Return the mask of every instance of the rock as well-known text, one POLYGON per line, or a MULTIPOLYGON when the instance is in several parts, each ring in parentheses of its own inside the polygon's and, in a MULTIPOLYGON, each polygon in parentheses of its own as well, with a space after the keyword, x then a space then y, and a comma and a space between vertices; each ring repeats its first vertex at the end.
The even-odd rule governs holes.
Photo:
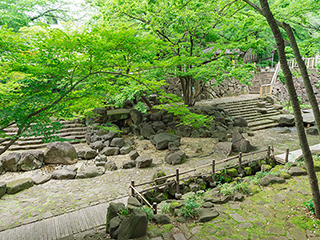
POLYGON ((269 184, 278 183, 285 183, 285 179, 278 177, 277 177, 273 175, 267 175, 260 179, 260 180, 259 184, 263 186, 268 186, 269 184))
POLYGON ((119 133, 111 131, 107 134, 105 135, 104 135, 101 137, 103 141, 109 141, 107 140, 111 141, 111 140, 119 135, 119 133))
POLYGON ((99 153, 106 156, 111 156, 120 154, 119 153, 119 147, 106 147, 99 153))
POLYGON ((111 161, 108 161, 105 165, 106 170, 110 171, 114 171, 118 169, 115 162, 114 162, 110 160, 111 161))
POLYGON ((130 153, 130 152, 132 149, 132 145, 125 144, 124 146, 120 148, 120 154, 124 155, 130 153))
MULTIPOLYGON (((152 180, 157 179, 155 178, 160 178, 166 176, 165 172, 162 170, 157 169, 152 178, 152 180)), ((158 181, 155 182, 156 185, 164 184, 166 181, 166 179, 158 181)))
POLYGON ((52 176, 50 175, 52 174, 40 174, 38 175, 37 175, 33 177, 32 178, 33 182, 37 185, 42 184, 50 180, 52 176))
POLYGON ((22 190, 27 189, 33 186, 34 184, 34 183, 31 178, 25 178, 21 179, 14 180, 7 182, 7 194, 14 194, 22 190))
POLYGON ((249 152, 252 148, 252 147, 249 141, 245 139, 238 128, 234 128, 233 132, 232 141, 232 150, 240 152, 245 153, 249 152))
POLYGON ((179 130, 181 133, 183 137, 189 137, 191 135, 192 129, 192 128, 188 126, 182 125, 179 129, 179 130))
POLYGON ((78 151, 78 157, 82 159, 86 159, 86 160, 95 158, 97 155, 97 154, 96 150, 90 149, 82 149, 78 151))
POLYGON ((200 136, 199 132, 197 130, 193 130, 191 133, 191 138, 199 138, 200 136))
POLYGON ((147 233, 148 222, 146 213, 135 208, 129 218, 125 218, 120 225, 118 231, 119 231, 118 238, 119 239, 123 240, 128 239, 140 238, 146 235, 147 233))
POLYGON ((140 129, 138 125, 134 124, 133 124, 131 125, 130 126, 131 131, 134 135, 139 136, 140 136, 141 132, 140 134, 140 129))
POLYGON ((273 107, 273 109, 278 110, 282 110, 283 108, 283 106, 278 104, 274 104, 273 107))
POLYGON ((189 187, 192 192, 196 192, 199 191, 199 185, 195 183, 191 183, 190 182, 189 187))
POLYGON ((129 154, 131 160, 135 160, 140 156, 138 152, 135 150, 133 152, 132 150, 129 154))
POLYGON ((146 139, 150 139, 151 136, 156 134, 155 133, 155 132, 151 126, 146 124, 143 124, 140 130, 142 136, 146 139))
POLYGON ((132 210, 137 209, 141 207, 142 207, 142 206, 138 199, 134 197, 129 197, 128 200, 127 204, 127 208, 132 211, 132 210))
POLYGON ((166 128, 165 124, 161 121, 156 121, 152 123, 152 126, 155 132, 158 132, 160 130, 165 130, 166 128))
POLYGON ((164 214, 154 214, 152 218, 152 222, 155 222, 153 223, 162 225, 166 224, 170 224, 172 221, 170 217, 168 216, 170 215, 164 214))
POLYGON ((101 141, 102 137, 95 134, 91 136, 90 139, 90 143, 97 142, 97 141, 101 141))
POLYGON ((154 136, 150 138, 151 142, 156 148, 158 150, 163 150, 168 148, 169 141, 170 142, 176 143, 180 145, 180 143, 181 137, 178 136, 173 134, 167 133, 159 133, 161 134, 154 135, 154 136))
POLYGON ((238 192, 237 191, 233 197, 233 200, 236 201, 242 202, 245 198, 246 197, 242 194, 238 192))
POLYGON ((289 173, 285 172, 281 172, 279 176, 280 177, 286 179, 290 179, 291 177, 291 175, 289 173))
POLYGON ((256 108, 256 111, 259 113, 263 114, 267 114, 268 113, 268 109, 266 108, 256 108))
POLYGON ((122 165, 123 170, 124 169, 128 169, 132 168, 136 166, 136 162, 132 160, 126 160, 128 161, 124 161, 122 165))
POLYGON ((268 172, 273 168, 268 164, 262 164, 261 167, 261 172, 268 172))
POLYGON ((165 157, 165 161, 170 164, 173 165, 181 164, 185 161, 186 157, 186 154, 180 150, 176 150, 178 151, 170 151, 165 157))
POLYGON ((284 134, 293 132, 289 129, 291 128, 286 127, 282 128, 279 132, 279 133, 284 134))
POLYGON ((44 162, 43 163, 44 157, 44 152, 40 151, 26 151, 21 154, 21 156, 20 160, 17 165, 18 166, 18 170, 27 171, 28 171, 40 168, 43 166, 44 162))
POLYGON ((213 203, 211 202, 206 202, 201 206, 204 208, 210 208, 214 207, 213 203))
POLYGON ((83 178, 89 178, 98 176, 104 174, 104 169, 99 167, 93 166, 89 166, 77 173, 76 178, 80 179, 83 178))
POLYGON ((264 102, 258 102, 257 105, 258 108, 265 108, 266 107, 266 103, 264 102))
POLYGON ((0 198, 5 194, 7 190, 7 186, 5 182, 0 182, 0 198))
POLYGON ((162 116, 161 112, 155 112, 157 113, 152 113, 150 116, 150 120, 155 121, 161 121, 162 117, 162 116))
POLYGON ((223 196, 212 199, 212 201, 210 202, 217 204, 222 204, 226 203, 231 200, 231 196, 229 195, 223 195, 223 196))
POLYGON ((129 113, 133 122, 135 125, 139 125, 142 121, 142 115, 140 111, 139 113, 139 111, 135 109, 131 109, 129 113))
POLYGON ((125 142, 123 138, 113 138, 110 144, 111 147, 116 147, 120 148, 124 146, 125 142))
POLYGON ((136 163, 136 167, 139 168, 144 168, 151 167, 153 159, 148 156, 139 156, 135 161, 136 163))
POLYGON ((232 142, 220 142, 216 144, 213 148, 213 153, 219 154, 220 155, 229 156, 232 150, 232 142))
POLYGON ((117 239, 118 235, 119 232, 117 231, 120 225, 124 218, 121 216, 117 216, 115 217, 110 220, 109 229, 106 231, 110 233, 111 238, 116 239, 117 239))
POLYGON ((95 150, 101 151, 105 146, 102 141, 97 141, 92 143, 91 142, 90 147, 95 150))
POLYGON ((14 152, 15 153, 10 153, 7 155, 2 157, 1 160, 3 167, 6 171, 10 171, 14 172, 18 171, 18 162, 20 161, 21 155, 20 153, 14 152))
POLYGON ((306 129, 306 133, 310 135, 319 135, 318 130, 316 126, 311 126, 313 127, 310 127, 306 129))
POLYGON ((278 122, 279 124, 279 126, 294 126, 295 124, 295 120, 293 115, 284 115, 286 116, 281 116, 278 122))
POLYGON ((218 212, 215 210, 210 209, 206 208, 202 209, 200 209, 199 212, 199 217, 198 222, 207 222, 219 216, 219 212, 218 212))
POLYGON ((52 178, 55 179, 74 179, 76 175, 76 172, 65 169, 61 169, 59 170, 55 170, 52 174, 52 178))
POLYGON ((301 167, 291 167, 288 172, 291 176, 296 176, 307 175, 307 171, 304 171, 306 170, 299 168, 301 167))
POLYGON ((111 219, 112 219, 118 216, 118 213, 121 211, 119 210, 125 208, 125 205, 122 203, 117 203, 111 202, 107 210, 106 221, 106 227, 107 231, 109 231, 109 227, 111 219))
POLYGON ((4 173, 5 170, 4 169, 2 162, 0 160, 0 175, 4 173))
POLYGON ((47 164, 73 164, 77 162, 78 160, 76 151, 74 147, 70 143, 66 142, 55 142, 47 145, 47 148, 45 152, 44 162, 47 164))
POLYGON ((162 122, 168 126, 169 128, 169 125, 168 124, 173 122, 174 121, 173 116, 168 114, 169 115, 164 115, 162 118, 162 122))
POLYGON ((233 124, 234 126, 243 127, 247 127, 248 125, 247 121, 242 117, 235 117, 233 120, 233 124))
POLYGON ((267 96, 266 98, 265 96, 265 101, 273 105, 275 103, 275 99, 271 96, 267 96))

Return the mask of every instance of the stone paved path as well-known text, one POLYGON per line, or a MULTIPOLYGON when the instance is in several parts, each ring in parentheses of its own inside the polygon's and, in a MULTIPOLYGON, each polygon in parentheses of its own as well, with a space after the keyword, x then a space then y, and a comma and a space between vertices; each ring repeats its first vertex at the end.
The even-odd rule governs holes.
MULTIPOLYGON (((294 162, 300 160, 303 156, 302 150, 300 149, 293 151, 289 151, 288 160, 288 162, 294 162)), ((284 163, 285 162, 286 154, 287 153, 283 153, 275 156, 276 160, 277 160, 284 163)), ((320 153, 320 144, 315 144, 317 145, 310 146, 310 150, 315 153, 320 153)))

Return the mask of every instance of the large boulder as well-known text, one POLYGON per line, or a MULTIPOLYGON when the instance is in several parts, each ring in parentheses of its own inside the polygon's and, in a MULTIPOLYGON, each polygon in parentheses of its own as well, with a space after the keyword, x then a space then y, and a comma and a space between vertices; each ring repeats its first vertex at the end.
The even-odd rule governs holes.
POLYGON ((207 222, 219 216, 219 212, 215 210, 208 208, 204 208, 200 210, 199 211, 199 217, 198 221, 201 222, 207 222))
POLYGON ((139 113, 139 111, 135 109, 131 109, 129 113, 133 122, 135 125, 139 125, 142 121, 142 115, 140 111, 139 113))
POLYGON ((120 148, 124 146, 125 144, 125 142, 123 138, 113 138, 110 144, 111 147, 116 147, 120 148))
POLYGON ((179 129, 179 130, 181 133, 183 137, 189 137, 191 135, 192 129, 192 128, 188 126, 182 125, 179 129))
POLYGON ((212 152, 216 154, 225 156, 229 156, 232 150, 232 142, 219 142, 213 147, 213 151, 212 152))
POLYGON ((40 151, 25 151, 27 152, 23 152, 21 155, 20 161, 18 163, 18 170, 27 171, 28 171, 40 168, 43 166, 44 162, 44 152, 40 151))
POLYGON ((74 179, 76 175, 76 172, 75 171, 71 171, 67 169, 61 169, 59 170, 55 170, 52 174, 52 178, 55 179, 74 179))
POLYGON ((185 161, 186 157, 186 154, 180 150, 176 150, 174 151, 170 151, 165 157, 165 161, 170 164, 173 165, 181 164, 185 161))
POLYGON ((134 168, 136 166, 136 162, 132 160, 127 160, 122 163, 122 167, 123 169, 127 169, 134 168))
POLYGON ((27 189, 33 186, 34 184, 34 183, 31 178, 24 178, 22 179, 13 180, 8 182, 7 183, 7 193, 10 194, 14 194, 22 190, 27 189))
POLYGON ((100 167, 93 166, 89 166, 77 173, 76 178, 90 178, 98 176, 104 174, 104 169, 100 167))
POLYGON ((131 239, 140 238, 146 235, 147 233, 148 222, 146 213, 140 210, 136 209, 135 208, 129 218, 125 218, 120 225, 119 230, 118 239, 124 240, 131 239))
POLYGON ((148 156, 142 155, 144 156, 140 156, 135 160, 136 164, 136 167, 139 168, 144 168, 151 167, 153 159, 148 156))
POLYGON ((296 176, 307 175, 307 171, 299 167, 291 167, 288 172, 291 176, 296 176))
POLYGON ((121 209, 125 208, 125 205, 122 203, 117 203, 111 202, 109 206, 107 211, 106 222, 106 228, 107 232, 109 232, 109 228, 111 219, 112 219, 118 216, 118 212, 119 213, 121 209))
POLYGON ((284 115, 286 116, 281 116, 278 122, 280 126, 294 126, 295 124, 295 120, 293 115, 284 115))
POLYGON ((278 183, 285 183, 285 179, 280 177, 278 177, 274 175, 268 175, 264 176, 264 177, 260 179, 259 184, 263 186, 268 186, 269 184, 278 183))
POLYGON ((233 120, 233 122, 234 126, 243 127, 247 127, 248 125, 247 121, 242 117, 235 117, 233 120))
POLYGON ((238 128, 234 128, 233 132, 232 141, 232 148, 234 151, 246 153, 250 151, 252 148, 252 147, 249 141, 243 137, 243 136, 238 128))
POLYGON ((47 164, 73 164, 77 162, 78 161, 77 154, 77 153, 74 147, 70 143, 66 142, 55 142, 47 145, 47 148, 45 152, 44 162, 47 164))
POLYGON ((151 136, 155 134, 155 132, 153 128, 151 128, 153 127, 147 124, 143 124, 141 127, 140 132, 143 137, 147 139, 150 139, 151 136))
POLYGON ((165 214, 155 214, 154 216, 153 214, 152 221, 153 222, 156 224, 165 225, 163 224, 168 224, 172 223, 172 221, 169 215, 165 214))
POLYGON ((2 157, 1 160, 3 167, 6 171, 11 171, 13 172, 18 171, 18 162, 20 161, 21 155, 22 154, 18 153, 14 152, 2 157))
POLYGON ((162 150, 167 149, 170 142, 171 142, 177 145, 181 145, 180 144, 181 137, 178 136, 173 134, 167 133, 161 133, 156 135, 155 135, 151 137, 151 143, 155 146, 157 150, 162 150))

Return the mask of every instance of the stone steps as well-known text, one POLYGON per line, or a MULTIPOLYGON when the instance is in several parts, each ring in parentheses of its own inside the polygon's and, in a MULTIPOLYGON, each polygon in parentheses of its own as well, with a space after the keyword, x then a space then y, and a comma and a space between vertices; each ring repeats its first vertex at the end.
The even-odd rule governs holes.
MULTIPOLYGON (((55 134, 52 136, 57 136, 61 138, 73 140, 70 143, 72 144, 85 143, 85 135, 87 128, 85 125, 78 120, 72 121, 63 121, 59 121, 62 125, 61 129, 55 134)), ((37 136, 35 137, 22 137, 12 145, 12 146, 8 149, 12 151, 17 150, 26 150, 44 148, 48 143, 43 142, 43 136, 37 136)), ((9 136, 13 136, 17 130, 16 126, 12 126, 9 128, 5 129, 5 133, 9 136)), ((11 140, 8 136, 0 145, 0 149, 2 149, 4 145, 11 140)))
POLYGON ((262 129, 274 127, 278 126, 278 123, 272 118, 280 114, 279 110, 275 110, 271 104, 267 102, 266 103, 263 98, 256 98, 252 99, 249 99, 216 104, 219 106, 224 108, 228 113, 230 117, 243 117, 248 123, 249 128, 253 131, 256 131, 262 129), (266 107, 262 107, 267 110, 267 113, 263 114, 257 111, 257 109, 261 108, 256 105, 261 102, 264 102, 266 107))

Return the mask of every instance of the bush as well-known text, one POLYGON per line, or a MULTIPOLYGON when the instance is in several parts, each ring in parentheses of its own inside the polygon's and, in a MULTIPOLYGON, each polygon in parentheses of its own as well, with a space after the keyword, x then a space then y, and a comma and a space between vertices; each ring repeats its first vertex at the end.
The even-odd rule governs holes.
POLYGON ((181 208, 181 216, 182 216, 188 219, 192 219, 197 217, 198 213, 199 210, 201 205, 198 202, 197 203, 195 198, 191 198, 186 201, 186 202, 181 208))
POLYGON ((304 206, 309 210, 311 214, 314 214, 315 213, 313 200, 311 199, 307 200, 309 201, 303 203, 304 206))
POLYGON ((151 220, 153 216, 153 211, 150 207, 146 206, 142 206, 141 208, 140 206, 140 210, 145 212, 149 221, 151 221, 151 220))

